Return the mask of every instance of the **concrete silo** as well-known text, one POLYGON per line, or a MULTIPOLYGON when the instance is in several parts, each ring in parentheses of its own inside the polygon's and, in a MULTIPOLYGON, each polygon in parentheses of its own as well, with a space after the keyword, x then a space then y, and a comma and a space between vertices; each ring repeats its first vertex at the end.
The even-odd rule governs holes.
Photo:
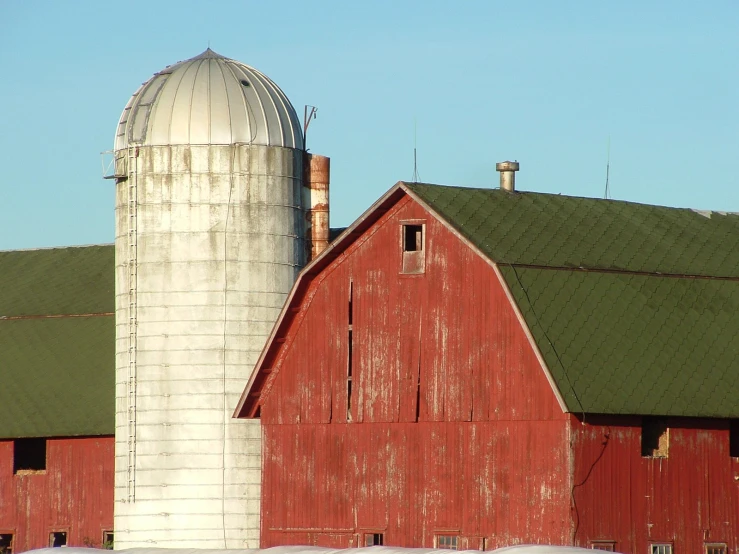
POLYGON ((260 461, 260 424, 231 418, 232 412, 310 246, 304 234, 311 220, 308 190, 303 188, 303 168, 307 161, 299 119, 285 94, 261 72, 208 50, 201 55, 165 68, 137 89, 122 113, 115 138, 116 215, 116 427, 115 548, 145 546, 221 548, 258 547, 259 531, 260 461))

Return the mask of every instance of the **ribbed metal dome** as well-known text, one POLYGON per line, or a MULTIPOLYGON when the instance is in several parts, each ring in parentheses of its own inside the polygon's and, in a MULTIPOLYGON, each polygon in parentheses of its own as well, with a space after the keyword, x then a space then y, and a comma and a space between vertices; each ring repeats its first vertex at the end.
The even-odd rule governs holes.
POLYGON ((130 99, 120 118, 115 139, 115 150, 125 149, 130 145, 153 145, 216 144, 221 145, 245 143, 303 149, 303 140, 301 126, 294 108, 278 86, 258 70, 207 49, 200 55, 165 68, 142 85, 130 99))

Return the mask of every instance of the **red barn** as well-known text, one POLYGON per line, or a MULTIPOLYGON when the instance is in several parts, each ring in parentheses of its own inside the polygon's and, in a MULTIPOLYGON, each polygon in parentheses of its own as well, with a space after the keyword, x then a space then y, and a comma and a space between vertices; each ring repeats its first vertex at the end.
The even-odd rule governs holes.
POLYGON ((0 552, 18 552, 48 546, 111 546, 113 534, 114 424, 114 254, 112 245, 0 252, 0 401, 2 408, 0 419, 0 552))
POLYGON ((739 549, 739 436, 735 422, 739 408, 739 216, 556 195, 398 183, 301 273, 235 413, 239 417, 261 417, 263 434, 262 546, 309 544, 340 547, 382 543, 395 546, 488 549, 515 543, 550 543, 638 553, 727 553, 739 549))

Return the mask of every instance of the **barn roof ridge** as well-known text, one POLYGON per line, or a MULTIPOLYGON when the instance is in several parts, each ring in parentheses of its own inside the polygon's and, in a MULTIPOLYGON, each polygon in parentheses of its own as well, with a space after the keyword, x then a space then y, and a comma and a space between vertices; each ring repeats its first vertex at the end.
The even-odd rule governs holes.
POLYGON ((511 192, 498 189, 481 189, 419 183, 402 183, 409 191, 472 242, 493 261, 499 264, 599 270, 654 274, 739 278, 739 215, 726 212, 712 212, 710 217, 689 208, 675 208, 622 201, 558 195, 534 192, 511 192))

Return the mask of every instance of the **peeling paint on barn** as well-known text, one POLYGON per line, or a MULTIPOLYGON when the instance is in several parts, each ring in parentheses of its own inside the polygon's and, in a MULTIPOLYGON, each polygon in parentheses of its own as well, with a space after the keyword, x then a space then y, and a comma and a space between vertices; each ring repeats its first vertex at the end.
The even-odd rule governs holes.
POLYGON ((673 545, 676 552, 700 552, 708 542, 737 548, 739 501, 739 412, 730 401, 739 395, 732 349, 735 345, 734 306, 739 304, 739 276, 712 278, 737 269, 738 220, 697 220, 687 211, 606 201, 399 183, 381 199, 300 276, 236 410, 238 417, 260 417, 269 450, 263 456, 262 547, 301 543, 338 547, 361 544, 368 533, 381 533, 386 546, 428 547, 455 540, 458 548, 492 548, 521 543, 615 546, 617 551, 648 552, 652 543, 673 545), (697 263, 675 252, 695 248, 688 235, 716 251, 716 258, 697 263), (685 333, 685 320, 706 331, 700 339, 689 333, 683 346, 675 341, 685 333), (696 402, 708 393, 724 398, 724 403, 696 402), (599 217, 611 227, 591 232, 599 217), (664 252, 658 265, 646 252, 664 252), (643 233, 651 227, 663 229, 657 236, 643 233))

